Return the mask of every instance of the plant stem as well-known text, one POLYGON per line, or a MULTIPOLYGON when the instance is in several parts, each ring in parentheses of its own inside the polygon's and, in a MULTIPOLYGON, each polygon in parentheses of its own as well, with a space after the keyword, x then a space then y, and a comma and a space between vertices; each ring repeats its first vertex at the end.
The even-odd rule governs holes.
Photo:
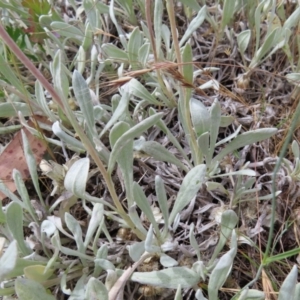
MULTIPOLYGON (((155 37, 153 29, 153 23, 151 17, 151 4, 152 0, 145 0, 145 9, 146 19, 148 27, 150 39, 150 43, 152 48, 155 63, 157 63, 159 60, 156 46, 155 37)), ((161 73, 159 69, 155 69, 157 75, 157 79, 160 86, 163 92, 168 98, 171 102, 173 107, 177 107, 177 103, 174 99, 174 97, 166 87, 161 75, 161 73)))
POLYGON ((267 245, 265 251, 263 258, 263 263, 265 263, 269 255, 269 254, 273 240, 274 228, 275 219, 276 211, 276 179, 277 173, 281 165, 284 156, 288 147, 290 141, 294 133, 294 131, 298 123, 298 121, 300 117, 300 108, 299 95, 298 98, 297 96, 298 104, 289 130, 282 147, 279 155, 279 159, 277 161, 273 172, 272 179, 272 192, 273 196, 272 201, 272 211, 270 223, 270 227, 269 232, 267 245))
POLYGON ((183 69, 181 56, 180 49, 178 41, 177 29, 175 19, 174 5, 174 1, 172 0, 166 0, 166 5, 170 22, 171 31, 173 39, 174 46, 176 55, 177 62, 179 66, 179 70, 182 75, 182 69, 183 69))
POLYGON ((145 9, 146 19, 148 27, 150 39, 150 43, 152 48, 153 53, 155 62, 159 61, 158 60, 158 57, 157 52, 155 40, 152 23, 151 16, 151 0, 145 0, 145 9))
MULTIPOLYGON (((183 111, 182 112, 183 120, 182 121, 188 135, 187 137, 190 145, 193 159, 195 166, 201 163, 199 154, 198 145, 196 139, 195 133, 193 129, 190 112, 190 94, 187 88, 184 88, 180 85, 179 89, 180 93, 179 101, 181 102, 179 106, 183 111)), ((169 17, 172 36, 178 65, 179 71, 183 77, 183 67, 177 33, 175 18, 174 5, 174 0, 166 0, 167 6, 166 4, 169 17)))

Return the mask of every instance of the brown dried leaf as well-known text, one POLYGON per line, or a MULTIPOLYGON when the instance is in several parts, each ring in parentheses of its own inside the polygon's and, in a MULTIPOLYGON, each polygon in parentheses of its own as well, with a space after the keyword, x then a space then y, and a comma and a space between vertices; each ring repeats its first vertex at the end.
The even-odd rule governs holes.
MULTIPOLYGON (((16 192, 16 187, 13 181, 12 177, 12 173, 13 169, 17 169, 21 174, 24 180, 30 176, 23 149, 21 131, 19 131, 1 154, 0 157, 0 180, 4 181, 7 188, 12 192, 16 192)), ((25 131, 27 137, 33 153, 35 157, 37 164, 39 164, 45 153, 47 148, 41 140, 31 134, 28 130, 24 128, 24 133, 25 131)), ((7 197, 0 192, 0 201, 7 197)))

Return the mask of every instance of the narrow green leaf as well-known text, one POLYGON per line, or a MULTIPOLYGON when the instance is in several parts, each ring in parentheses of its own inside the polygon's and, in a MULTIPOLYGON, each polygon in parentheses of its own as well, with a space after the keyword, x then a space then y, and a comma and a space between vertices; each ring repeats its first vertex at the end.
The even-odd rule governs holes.
POLYGON ((65 105, 67 98, 68 100, 69 86, 69 80, 63 67, 64 62, 63 61, 63 57, 64 53, 60 50, 58 50, 54 57, 52 66, 53 78, 53 83, 55 88, 59 94, 62 98, 62 100, 65 105))
POLYGON ((258 50, 261 37, 260 33, 261 21, 261 16, 262 10, 266 4, 266 2, 271 2, 268 0, 264 0, 259 3, 255 11, 255 16, 254 14, 255 22, 255 27, 256 39, 256 43, 255 54, 258 50))
MULTIPOLYGON (((71 300, 84 299, 85 293, 85 286, 87 278, 87 274, 83 273, 83 275, 78 279, 77 280, 76 284, 73 290, 71 291, 70 296, 68 299, 71 300)), ((67 277, 65 272, 62 276, 61 285, 61 289, 63 293, 69 292, 71 290, 67 288, 67 277)))
POLYGON ((202 292, 201 289, 197 289, 196 294, 195 296, 197 300, 208 300, 208 299, 204 297, 202 292))
POLYGON ((97 279, 93 277, 91 277, 88 282, 86 286, 85 299, 94 300, 108 300, 108 292, 105 286, 102 282, 97 279))
POLYGON ((210 276, 208 286, 208 291, 209 299, 212 300, 218 300, 218 293, 220 288, 222 287, 229 275, 231 270, 233 261, 236 253, 236 249, 233 248, 228 252, 222 256, 213 270, 210 276))
POLYGON ((15 169, 13 171, 13 176, 14 182, 16 186, 18 192, 21 197, 24 204, 27 210, 30 214, 33 220, 38 223, 38 220, 35 211, 34 211, 30 201, 29 195, 26 187, 22 179, 22 177, 19 171, 15 169))
POLYGON ((201 6, 199 5, 198 1, 194 0, 180 0, 180 2, 196 11, 196 12, 200 10, 201 6))
POLYGON ((294 299, 292 300, 296 300, 300 299, 300 283, 297 283, 296 285, 294 299))
POLYGON ((221 116, 221 120, 220 127, 227 127, 233 123, 235 119, 233 116, 221 116))
POLYGON ((163 161, 171 163, 176 165, 181 168, 187 172, 188 172, 188 170, 186 166, 164 147, 157 142, 153 141, 142 141, 138 140, 140 141, 135 141, 133 149, 136 151, 139 151, 144 153, 151 157, 160 161, 163 161))
MULTIPOLYGON (((189 161, 189 160, 185 152, 178 141, 168 128, 166 125, 163 120, 159 120, 156 125, 157 127, 165 133, 167 137, 170 141, 180 152, 186 160, 188 163, 189 161)), ((155 108, 150 107, 149 112, 150 115, 153 115, 157 113, 154 109, 155 108)))
POLYGON ((8 2, 2 1, 0 3, 0 7, 8 9, 9 11, 18 13, 22 18, 27 18, 28 16, 28 11, 25 9, 26 8, 20 5, 15 5, 17 4, 12 1, 8 2))
POLYGON ((177 260, 176 260, 169 256, 165 254, 161 254, 160 257, 160 263, 163 267, 168 268, 173 267, 178 265, 178 264, 177 260))
POLYGON ((35 281, 35 282, 39 282, 41 283, 45 281, 51 277, 53 275, 54 271, 55 270, 51 269, 46 270, 46 267, 43 265, 32 265, 30 266, 26 266, 28 267, 24 268, 24 275, 25 275, 27 279, 31 279, 35 281))
POLYGON ((174 300, 182 300, 181 285, 179 284, 175 295, 174 300))
POLYGON ((5 214, 3 210, 2 203, 2 201, 0 201, 0 224, 2 224, 2 225, 6 223, 6 218, 5 214))
MULTIPOLYGON (((198 12, 197 16, 191 21, 189 25, 179 43, 179 45, 181 48, 184 44, 193 33, 193 32, 199 28, 204 21, 206 17, 206 15, 207 9, 205 4, 198 12)), ((232 2, 234 2, 233 0, 232 2)))
POLYGON ((201 186, 205 183, 206 169, 206 165, 202 164, 198 165, 189 171, 189 172, 184 178, 182 183, 178 194, 174 204, 173 209, 170 215, 169 219, 169 223, 172 224, 174 220, 176 215, 188 204, 197 193, 201 186))
MULTIPOLYGON (((14 288, 8 287, 10 288, 0 288, 0 296, 10 296, 14 294, 15 294, 15 288, 13 287, 14 288)), ((1 2, 0 4, 1 6, 1 2)))
POLYGON ((99 259, 95 259, 95 265, 98 265, 103 269, 107 271, 108 270, 115 270, 115 267, 113 263, 106 259, 101 258, 99 259))
POLYGON ((155 35, 155 38, 156 50, 158 57, 161 50, 161 41, 162 29, 161 31, 163 16, 163 10, 164 8, 162 0, 155 0, 154 11, 154 17, 153 23, 155 35))
MULTIPOLYGON (((93 3, 95 8, 97 8, 97 10, 98 10, 100 14, 109 14, 109 9, 111 8, 107 5, 101 2, 95 2, 97 3, 93 3)), ((118 11, 115 12, 116 15, 120 15, 120 12, 118 11)))
POLYGON ((208 270, 205 265, 203 261, 198 261, 193 264, 192 268, 196 273, 200 275, 202 280, 205 281, 206 281, 206 277, 207 277, 208 270))
POLYGON ((250 289, 249 289, 247 294, 247 298, 244 299, 247 300, 265 300, 266 298, 266 296, 264 292, 258 290, 250 289))
POLYGON ((268 257, 265 262, 267 264, 271 264, 269 263, 280 261, 288 258, 292 256, 295 256, 300 254, 300 248, 296 248, 282 253, 268 257))
POLYGON ((185 267, 174 267, 158 271, 146 272, 136 272, 132 274, 131 280, 135 282, 139 282, 141 284, 146 284, 153 285, 157 287, 163 287, 167 288, 176 289, 180 283, 182 288, 190 288, 196 284, 200 281, 200 276, 195 272, 189 268, 185 267))
POLYGON ((118 105, 111 118, 106 124, 101 133, 99 137, 100 139, 106 131, 118 120, 125 114, 128 108, 129 101, 130 99, 130 95, 126 86, 123 90, 123 93, 118 105))
POLYGON ((142 35, 138 27, 136 27, 130 35, 130 36, 127 49, 129 59, 132 69, 135 70, 139 69, 138 54, 138 52, 140 48, 142 45, 142 35))
POLYGON ((89 222, 88 228, 86 234, 84 242, 84 248, 86 249, 91 241, 96 231, 103 219, 104 213, 104 208, 103 204, 99 203, 96 203, 93 208, 91 218, 89 222))
POLYGON ((149 227, 146 235, 145 244, 145 251, 149 253, 155 254, 156 253, 161 253, 161 248, 159 246, 158 247, 154 241, 154 235, 152 222, 149 227))
POLYGON ((80 226, 78 222, 71 214, 67 213, 65 213, 65 221, 68 228, 71 231, 74 238, 77 246, 77 250, 82 253, 85 254, 85 248, 83 242, 82 235, 82 231, 80 226))
POLYGON ((0 125, 0 135, 4 134, 8 134, 13 133, 21 129, 22 127, 22 125, 12 125, 10 126, 5 126, 1 127, 0 125))
POLYGON ((138 60, 143 68, 146 68, 147 64, 149 60, 150 46, 150 44, 148 43, 144 43, 140 48, 138 52, 138 60))
POLYGON ((6 218, 8 227, 15 240, 17 241, 19 249, 20 249, 24 256, 31 254, 31 250, 29 249, 25 243, 24 239, 23 226, 23 212, 22 207, 18 204, 14 202, 13 202, 8 205, 6 213, 6 218))
POLYGON ((297 265, 294 265, 291 271, 285 279, 279 291, 278 300, 294 299, 296 284, 297 284, 298 270, 297 265))
MULTIPOLYGON (((84 50, 85 51, 87 52, 90 48, 92 46, 93 40, 93 31, 92 27, 90 23, 92 21, 88 22, 87 23, 85 30, 84 38, 81 45, 84 50)), ((84 11, 87 13, 88 16, 89 11, 87 10, 84 11)), ((95 11, 93 8, 92 13, 95 11)), ((101 18, 97 19, 97 17, 96 16, 96 20, 98 20, 101 18)), ((93 27, 96 28, 100 28, 98 27, 93 27)), ((94 5, 94 3, 91 4, 94 5)), ((96 26, 98 26, 97 24, 96 26)))
POLYGON ((41 225, 41 233, 46 235, 49 238, 54 234, 57 228, 56 227, 53 222, 52 222, 48 220, 44 220, 41 225))
POLYGON ((227 210, 222 213, 221 222, 221 229, 219 241, 210 260, 209 265, 213 264, 213 263, 217 257, 232 234, 233 229, 236 227, 238 221, 238 217, 234 211, 232 210, 227 210))
POLYGON ((41 284, 35 281, 27 279, 19 278, 15 280, 15 290, 19 300, 42 300, 40 299, 47 300, 55 300, 55 297, 49 294, 41 284))
MULTIPOLYGON (((132 206, 134 202, 133 189, 133 138, 127 142, 121 150, 116 158, 117 163, 121 170, 124 179, 124 183, 126 191, 126 195, 129 206, 132 206)), ((119 122, 114 126, 110 132, 110 144, 113 149, 114 147, 119 138, 120 138, 130 130, 130 126, 124 122, 119 122)))
POLYGON ((72 149, 77 152, 82 152, 86 150, 81 142, 66 133, 61 127, 59 121, 56 121, 52 126, 53 133, 63 141, 65 142, 70 149, 72 149))
POLYGON ((136 15, 135 6, 132 0, 118 0, 119 5, 123 8, 126 13, 129 20, 128 20, 130 24, 135 25, 138 23, 137 20, 136 15))
POLYGON ((130 92, 131 93, 135 96, 139 98, 147 101, 151 104, 157 105, 161 105, 162 104, 158 101, 156 99, 153 95, 151 95, 147 89, 137 80, 133 78, 130 81, 128 84, 130 92))
POLYGON ((206 182, 207 190, 210 191, 217 191, 222 193, 226 195, 229 195, 228 191, 227 191, 221 183, 215 182, 206 182))
POLYGON ((277 129, 275 128, 261 128, 263 129, 258 129, 248 132, 246 132, 238 136, 232 141, 213 159, 212 163, 219 161, 228 154, 233 152, 238 149, 243 147, 269 138, 274 135, 277 131, 277 129))
POLYGON ((285 76, 289 82, 298 86, 300 85, 300 73, 290 73, 285 76))
MULTIPOLYGON (((80 46, 74 59, 75 64, 76 62, 76 67, 77 71, 81 74, 85 71, 86 65, 86 59, 87 61, 86 54, 87 54, 85 50, 84 50, 82 46, 80 46)), ((74 71, 73 73, 73 78, 74 76, 74 71)), ((73 86, 74 88, 74 83, 73 86)))
POLYGON ((91 83, 91 82, 95 82, 95 84, 94 86, 96 92, 97 90, 96 97, 98 97, 99 91, 98 91, 100 83, 100 75, 105 66, 105 62, 101 62, 99 65, 98 58, 99 52, 97 47, 93 44, 91 47, 90 52, 90 72, 89 76, 86 80, 86 82, 89 86, 91 83))
POLYGON ((172 50, 171 49, 170 43, 171 39, 171 33, 169 27, 162 23, 161 32, 162 39, 167 51, 167 59, 172 59, 168 57, 170 56, 172 50))
POLYGON ((74 26, 68 23, 61 22, 57 21, 55 21, 50 24, 51 28, 58 31, 60 35, 73 39, 75 43, 76 42, 79 46, 82 42, 84 37, 84 33, 74 26))
POLYGON ((292 151, 295 158, 300 158, 300 151, 298 142, 294 140, 292 143, 292 151))
POLYGON ((204 133, 200 136, 199 137, 197 140, 197 142, 198 146, 202 153, 202 156, 206 156, 206 157, 208 156, 209 148, 209 134, 210 133, 206 132, 204 133))
POLYGON ((300 12, 300 7, 298 7, 298 8, 294 10, 294 11, 284 23, 283 28, 284 29, 288 28, 288 29, 292 30, 292 28, 296 26, 299 22, 300 12))
POLYGON ((71 166, 71 167, 68 171, 65 178, 64 183, 65 188, 69 191, 70 191, 75 195, 79 197, 83 196, 85 192, 88 175, 90 165, 90 161, 89 158, 83 158, 78 160, 71 166))
POLYGON ((26 208, 23 202, 13 193, 9 190, 5 184, 6 183, 2 180, 0 180, 0 191, 10 199, 14 202, 18 203, 22 208, 26 209, 26 208))
MULTIPOLYGON (((95 258, 95 259, 102 258, 107 259, 108 249, 106 244, 102 244, 102 246, 95 251, 94 249, 94 253, 96 253, 95 258)), ((93 275, 95 278, 99 277, 102 271, 102 269, 99 265, 95 264, 94 265, 94 270, 93 275)), ((98 236, 99 228, 98 230, 97 234, 98 236)))
POLYGON ((154 217, 153 212, 149 203, 142 189, 138 184, 139 183, 134 182, 133 185, 133 189, 134 197, 135 201, 143 213, 145 214, 149 221, 153 226, 155 230, 156 234, 156 236, 160 237, 160 231, 158 225, 154 217))
POLYGON ((190 226, 189 235, 190 245, 192 246, 196 253, 198 261, 202 260, 201 259, 200 251, 198 243, 196 240, 194 233, 194 224, 193 222, 190 226))
POLYGON ((193 64, 190 63, 193 59, 192 49, 190 44, 188 42, 184 47, 182 55, 183 67, 183 76, 185 81, 190 84, 193 84, 193 64))
POLYGON ((242 125, 240 125, 233 133, 228 136, 217 143, 214 145, 217 146, 221 145, 231 140, 237 136, 239 132, 242 127, 242 125))
POLYGON ((123 31, 116 18, 116 15, 114 7, 115 6, 114 2, 116 1, 112 0, 111 0, 109 8, 109 15, 111 19, 116 28, 118 33, 118 37, 120 38, 120 42, 121 42, 124 49, 127 49, 127 42, 125 38, 125 35, 123 31))
POLYGON ((234 172, 230 172, 225 174, 219 174, 215 176, 211 176, 211 178, 218 177, 224 177, 237 175, 252 176, 256 176, 256 172, 254 170, 250 169, 242 169, 234 172))
POLYGON ((145 251, 145 241, 141 241, 143 242, 136 242, 128 246, 128 251, 131 259, 135 262, 137 262, 145 251))
MULTIPOLYGON (((37 80, 36 79, 35 86, 35 92, 36 100, 39 104, 40 106, 43 110, 46 115, 47 116, 48 116, 51 121, 54 122, 57 120, 56 116, 50 110, 48 106, 47 100, 46 100, 43 87, 39 81, 37 80)), ((25 116, 26 116, 23 112, 21 113, 25 116)), ((1 107, 0 110, 1 112, 1 107)))
POLYGON ((72 84, 76 100, 77 100, 84 117, 84 119, 86 123, 89 130, 90 136, 94 136, 96 133, 94 116, 92 100, 88 86, 82 75, 76 70, 73 72, 72 83, 72 84))
POLYGON ((115 164, 116 161, 120 153, 125 146, 135 138, 141 135, 146 130, 157 123, 158 120, 162 118, 163 114, 164 113, 159 113, 157 114, 149 117, 144 120, 130 129, 121 136, 116 142, 112 150, 109 161, 108 168, 108 172, 111 173, 115 164))
POLYGON ((3 281, 10 272, 13 271, 16 265, 18 256, 18 252, 17 241, 15 240, 13 241, 12 241, 0 258, 0 267, 1 265, 0 272, 0 281, 3 281))
MULTIPOLYGON (((96 3, 91 0, 84 0, 83 3, 83 7, 87 18, 89 22, 90 26, 86 26, 87 29, 87 27, 91 28, 89 30, 91 33, 96 30, 102 27, 100 25, 101 19, 97 9, 95 9, 95 5, 96 3)), ((88 31, 85 31, 85 35, 87 32, 88 31)))
POLYGON ((204 132, 208 132, 210 128, 211 120, 212 120, 206 107, 203 103, 191 97, 190 104, 191 117, 194 128, 198 137, 204 133, 204 132))
POLYGON ((14 117, 18 116, 18 111, 21 111, 22 115, 26 117, 26 116, 30 116, 32 114, 29 107, 26 103, 16 102, 11 103, 5 102, 7 103, 0 103, 0 117, 3 118, 7 118, 14 117))
POLYGON ((57 248, 64 254, 81 258, 83 260, 94 261, 94 256, 89 256, 80 252, 79 251, 68 248, 61 245, 61 241, 59 237, 57 232, 52 236, 51 241, 54 247, 57 248))
POLYGON ((248 46, 251 36, 251 30, 249 29, 247 30, 245 30, 238 34, 237 37, 238 47, 241 54, 242 55, 244 55, 244 53, 248 46))
POLYGON ((29 266, 36 265, 46 265, 47 263, 48 262, 30 260, 30 259, 17 258, 16 264, 14 269, 7 275, 7 278, 11 278, 24 275, 24 269, 29 266))
POLYGON ((220 103, 216 100, 215 100, 211 108, 210 115, 211 120, 209 133, 210 135, 210 145, 208 155, 206 158, 206 162, 210 167, 211 160, 213 156, 215 149, 215 145, 218 137, 220 124, 221 120, 221 108, 220 103))
POLYGON ((147 231, 142 223, 141 219, 136 210, 136 204, 134 203, 133 205, 129 207, 129 213, 128 211, 129 216, 134 224, 135 224, 136 228, 140 230, 142 232, 144 236, 147 236, 147 231))
POLYGON ((129 60, 128 55, 126 52, 120 49, 114 45, 112 44, 103 44, 102 47, 101 47, 105 55, 109 58, 115 60, 126 62, 129 60))
POLYGON ((262 46, 258 49, 253 58, 249 66, 250 70, 251 69, 257 66, 262 60, 267 53, 274 47, 275 47, 279 37, 278 33, 281 29, 277 27, 268 35, 262 46))
POLYGON ((225 27, 226 26, 228 25, 234 15, 235 11, 235 7, 236 1, 232 0, 224 0, 223 3, 222 21, 221 22, 220 31, 223 32, 225 27))
POLYGON ((16 74, 9 65, 7 61, 5 60, 1 54, 0 55, 0 66, 1 64, 0 72, 8 81, 11 85, 15 87, 19 92, 23 94, 30 99, 30 95, 29 94, 25 88, 22 82, 17 78, 16 74))

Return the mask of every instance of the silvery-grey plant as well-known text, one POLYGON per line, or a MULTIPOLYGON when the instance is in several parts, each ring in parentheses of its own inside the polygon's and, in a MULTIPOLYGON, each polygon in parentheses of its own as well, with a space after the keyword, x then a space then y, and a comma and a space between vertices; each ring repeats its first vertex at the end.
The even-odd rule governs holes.
MULTIPOLYGON (((52 130, 59 140, 47 138, 48 142, 81 153, 87 151, 102 172, 114 203, 106 199, 93 196, 86 191, 86 185, 91 173, 90 169, 91 159, 87 157, 76 160, 66 173, 62 193, 48 212, 43 211, 46 205, 34 208, 18 172, 14 170, 14 178, 20 198, 7 191, 3 184, 0 188, 14 201, 1 210, 1 232, 10 243, 1 259, 0 277, 3 282, 2 295, 10 295, 16 292, 20 298, 42 299, 55 299, 44 290, 57 284, 70 299, 114 299, 121 292, 127 280, 177 290, 175 299, 182 299, 182 289, 195 289, 197 299, 206 299, 197 284, 208 279, 208 295, 210 300, 218 299, 218 292, 230 274, 238 246, 236 229, 238 217, 234 209, 247 193, 254 192, 252 177, 242 186, 243 176, 254 177, 256 173, 247 167, 247 163, 236 171, 224 171, 220 165, 226 156, 237 150, 270 137, 276 133, 276 128, 257 129, 240 134, 241 126, 234 126, 232 118, 221 114, 221 105, 217 99, 208 107, 192 96, 191 89, 180 87, 175 98, 171 91, 177 82, 149 65, 154 43, 145 24, 128 34, 123 31, 116 16, 126 15, 132 23, 136 22, 130 1, 117 1, 122 9, 116 9, 112 0, 109 7, 100 2, 94 7, 92 1, 86 0, 79 6, 73 1, 69 1, 77 13, 85 9, 87 21, 76 26, 64 20, 53 20, 50 15, 41 16, 40 21, 49 37, 45 45, 47 51, 54 61, 50 65, 55 91, 59 95, 61 110, 65 112, 67 122, 71 124, 82 140, 77 140, 74 133, 65 126, 58 115, 49 109, 42 84, 36 80, 35 95, 27 95, 34 98, 43 112, 53 123, 52 130), (236 179, 235 189, 231 192, 231 206, 219 213, 219 239, 209 261, 204 261, 194 234, 195 224, 189 224, 189 241, 197 260, 191 268, 178 266, 178 262, 166 253, 178 250, 178 244, 173 236, 180 223, 182 210, 196 197, 204 186, 212 193, 221 188, 214 180, 217 177, 231 177, 236 179), (158 224, 153 210, 140 184, 134 181, 133 170, 133 151, 137 151, 155 160, 173 164, 186 173, 170 210, 163 179, 159 176, 155 176, 155 192, 159 208, 164 220, 163 225, 158 224), (109 257, 107 244, 97 245, 101 232, 112 245, 113 240, 105 224, 106 219, 116 220, 121 226, 131 227, 141 240, 127 247, 127 251, 134 264, 125 271, 117 267, 118 261, 109 257), (128 78, 128 82, 113 96, 111 106, 99 102, 99 85, 93 91, 90 87, 90 82, 98 82, 102 71, 112 67, 114 62, 118 64, 117 74, 122 78, 124 68, 129 66, 134 72, 141 66, 150 70, 144 74, 149 83, 147 88, 135 78, 128 78), (150 105, 173 107, 177 105, 177 95, 180 121, 189 144, 192 155, 191 160, 164 121, 164 113, 157 113, 150 105), (96 33, 105 14, 109 14, 111 20, 117 29, 122 49, 103 41, 96 33), (146 131, 154 126, 158 127, 185 159, 180 160, 159 143, 144 137, 146 131), (114 190, 111 179, 116 166, 122 175, 126 197, 127 213, 123 208, 114 190), (70 207, 80 199, 90 219, 84 236, 79 222, 69 212, 70 207), (164 270, 146 272, 136 272, 137 268, 147 257, 157 255, 164 270), (74 43, 80 48, 70 65, 76 68, 73 72, 67 68, 65 48, 74 43), (72 91, 80 109, 72 113, 68 106, 68 101, 72 91), (230 126, 234 129, 233 133, 218 141, 219 129, 230 126), (35 236, 24 242, 23 225, 32 227, 35 236), (43 215, 60 205, 60 216, 47 216, 45 220, 43 215), (111 151, 100 139, 108 132, 111 151), (148 229, 143 225, 139 211, 145 215, 150 224, 148 229), (73 290, 67 288, 67 282, 75 278, 77 282, 73 290), (76 249, 67 248, 65 238, 76 243, 76 249), (38 246, 43 249, 45 256, 38 256, 33 250, 38 246), (229 239, 229 251, 220 255, 229 239), (136 104, 134 114, 130 114, 130 103, 136 104), (89 77, 84 78, 84 71, 87 66, 90 70, 89 77), (103 271, 106 275, 102 283, 98 278, 103 271), (56 279, 52 276, 58 269, 60 273, 56 279), (60 38, 50 31, 59 30, 60 38), (90 65, 86 66, 86 57, 90 57, 90 65), (96 37, 92 44, 92 33, 96 37), (68 256, 77 258, 69 261, 68 256), (28 279, 16 278, 22 275, 28 279), (104 57, 98 61, 100 53, 104 57)), ((177 54, 177 61, 190 62, 192 58, 190 45, 188 40, 195 30, 206 20, 216 27, 216 20, 208 13, 205 4, 201 8, 196 1, 180 1, 198 11, 177 46, 170 44, 170 31, 174 35, 175 29, 162 24, 161 17, 163 2, 158 0, 154 4, 157 13, 154 18, 155 38, 155 48, 160 59, 171 60, 177 54), (162 43, 165 48, 165 54, 160 51, 162 43)), ((279 29, 270 32, 262 46, 258 48, 249 68, 258 65, 273 46, 274 38, 279 29)), ((294 300, 300 292, 294 267, 278 294, 283 300, 292 288, 294 300)), ((231 12, 239 9, 238 1, 224 1, 222 23, 217 35, 219 40, 229 24, 231 12)), ((44 200, 39 189, 35 162, 29 147, 24 148, 34 186, 42 204, 44 200)), ((264 293, 246 287, 236 299, 264 299, 264 293)), ((241 53, 247 48, 249 41, 249 32, 238 35, 238 41, 241 53)), ((182 69, 182 73, 187 81, 191 81, 196 73, 187 63, 182 69)), ((10 73, 11 77, 7 78, 11 85, 23 91, 21 82, 10 73)), ((29 114, 28 105, 14 104, 20 112, 20 118, 29 114)), ((212 81, 202 89, 218 88, 216 81, 212 81)), ((39 134, 35 129, 29 128, 33 134, 39 134)), ((256 9, 267 10, 265 5, 256 9)), ((26 146, 26 135, 22 135, 26 146)), ((224 188, 224 194, 230 195, 224 188)))

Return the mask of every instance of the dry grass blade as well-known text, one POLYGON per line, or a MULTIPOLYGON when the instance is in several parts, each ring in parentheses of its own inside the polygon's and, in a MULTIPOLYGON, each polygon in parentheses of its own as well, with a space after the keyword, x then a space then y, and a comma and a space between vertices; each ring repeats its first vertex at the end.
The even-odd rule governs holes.
POLYGON ((265 270, 262 270, 262 279, 263 291, 265 292, 266 298, 268 300, 276 300, 276 294, 272 286, 272 282, 269 278, 265 270))

